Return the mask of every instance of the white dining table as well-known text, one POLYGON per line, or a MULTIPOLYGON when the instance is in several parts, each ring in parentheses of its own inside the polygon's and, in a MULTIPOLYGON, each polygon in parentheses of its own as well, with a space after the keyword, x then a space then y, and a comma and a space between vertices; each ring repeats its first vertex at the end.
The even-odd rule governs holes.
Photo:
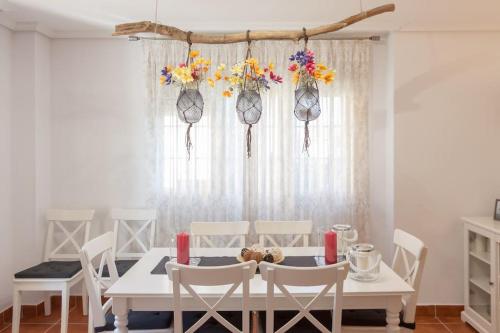
MULTIPOLYGON (((129 310, 144 311, 168 311, 173 309, 172 285, 167 275, 150 274, 163 258, 170 255, 171 250, 167 248, 153 248, 105 292, 105 296, 113 298, 112 312, 115 316, 115 332, 123 333, 128 332, 127 326, 128 322, 127 317, 129 310)), ((344 284, 344 309, 385 309, 387 314, 386 332, 399 332, 399 313, 402 307, 402 296, 414 293, 414 289, 409 285, 388 266, 381 261, 379 278, 375 281, 369 282, 356 281, 348 277, 344 284)), ((266 305, 266 282, 262 280, 259 273, 250 282, 250 309, 256 311, 265 311, 266 305)), ((231 248, 200 248, 191 250, 191 257, 211 257, 234 256, 239 253, 239 249, 231 248)), ((228 286, 193 287, 208 303, 213 304, 227 291, 228 286)), ((320 292, 321 287, 289 287, 289 291, 300 301, 305 302, 310 300, 320 292)), ((295 247, 291 248, 282 248, 283 254, 287 256, 316 256, 320 254, 322 249, 314 247, 295 247)), ((218 309, 223 311, 241 309, 241 290, 237 289, 231 297, 218 309)), ((335 289, 333 288, 322 300, 315 303, 314 310, 331 309, 335 289)), ((186 310, 205 310, 185 291, 186 298, 182 302, 186 310)), ((283 303, 277 306, 277 310, 290 310, 295 308, 283 296, 283 303)), ((279 295, 280 291, 276 289, 275 294, 279 295)))

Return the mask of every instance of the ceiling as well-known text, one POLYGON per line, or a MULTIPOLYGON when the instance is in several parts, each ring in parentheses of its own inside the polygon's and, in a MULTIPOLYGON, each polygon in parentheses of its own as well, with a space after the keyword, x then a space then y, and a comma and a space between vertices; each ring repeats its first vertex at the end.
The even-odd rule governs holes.
MULTIPOLYGON (((337 21, 360 11, 360 2, 364 10, 392 2, 396 3, 396 11, 368 19, 349 28, 348 32, 428 31, 489 31, 500 30, 500 0, 473 1, 469 0, 311 0, 304 1, 292 0, 181 0, 158 0, 158 22, 193 31, 239 31, 249 29, 297 29, 303 26, 309 27, 337 21)), ((0 23, 16 30, 38 30, 52 37, 85 37, 110 36, 115 24, 146 20, 155 21, 155 0, 0 0, 0 23)))

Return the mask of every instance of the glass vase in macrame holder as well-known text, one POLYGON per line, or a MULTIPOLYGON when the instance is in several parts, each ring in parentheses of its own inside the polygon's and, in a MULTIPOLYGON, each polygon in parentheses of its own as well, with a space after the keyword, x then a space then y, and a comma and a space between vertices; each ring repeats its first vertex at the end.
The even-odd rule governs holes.
POLYGON ((251 131, 252 125, 256 124, 259 120, 261 116, 262 112, 262 102, 260 94, 258 90, 254 89, 243 89, 238 95, 236 105, 237 114, 239 119, 242 124, 248 125, 246 136, 247 156, 248 158, 251 157, 251 131))
POLYGON ((295 101, 294 114, 298 120, 305 122, 304 133, 303 151, 308 152, 310 144, 309 129, 309 122, 318 118, 321 113, 319 98, 319 91, 316 80, 309 80, 300 84, 295 91, 295 101))
POLYGON ((248 125, 246 136, 247 159, 251 157, 251 143, 252 139, 251 132, 252 125, 256 124, 259 120, 261 116, 263 108, 258 84, 257 82, 251 83, 247 83, 247 71, 250 71, 250 76, 255 76, 256 74, 254 71, 246 62, 251 56, 250 40, 248 42, 248 46, 245 61, 245 65, 243 74, 244 80, 242 85, 242 89, 239 93, 237 98, 236 107, 237 114, 239 119, 242 124, 248 125))
POLYGON ((185 139, 186 148, 188 153, 188 160, 190 157, 190 152, 192 145, 190 135, 190 131, 193 124, 198 122, 202 119, 204 103, 201 93, 199 91, 198 87, 190 88, 183 86, 179 94, 176 105, 177 109, 178 116, 180 120, 188 124, 185 139))

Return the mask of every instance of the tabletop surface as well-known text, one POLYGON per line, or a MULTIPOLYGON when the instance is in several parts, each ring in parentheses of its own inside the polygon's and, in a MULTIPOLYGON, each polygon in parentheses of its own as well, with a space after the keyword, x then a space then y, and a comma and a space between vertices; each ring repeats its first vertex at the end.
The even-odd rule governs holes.
MULTIPOLYGON (((156 267, 163 257, 170 255, 170 248, 152 248, 147 254, 113 285, 106 291, 105 295, 111 297, 172 297, 172 285, 167 275, 150 274, 152 270, 156 267)), ((351 296, 402 295, 413 293, 414 289, 409 285, 382 261, 380 268, 380 277, 374 282, 362 282, 353 280, 348 277, 344 283, 344 296, 351 296)), ((235 256, 240 252, 239 248, 194 248, 190 250, 192 256, 216 257, 221 256, 235 256)), ((281 249, 285 256, 312 256, 319 255, 323 249, 312 247, 297 247, 289 248, 285 247, 281 249)), ((250 283, 250 293, 252 297, 266 297, 266 282, 262 280, 260 274, 256 274, 250 283)), ((206 287, 198 286, 193 288, 201 295, 223 295, 228 288, 227 286, 212 286, 206 287)), ((318 293, 321 287, 289 287, 290 292, 306 296, 318 293)), ((240 287, 235 291, 235 295, 241 294, 240 287)))

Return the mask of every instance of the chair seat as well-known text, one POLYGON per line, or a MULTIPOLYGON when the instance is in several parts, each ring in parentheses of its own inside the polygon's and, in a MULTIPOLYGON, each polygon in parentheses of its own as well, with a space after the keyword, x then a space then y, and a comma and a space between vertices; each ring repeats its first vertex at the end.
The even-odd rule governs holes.
MULTIPOLYGON (((342 315, 342 326, 376 327, 383 327, 387 325, 386 318, 386 309, 363 309, 361 310, 343 310, 342 315)), ((411 329, 415 329, 415 323, 407 323, 403 322, 403 312, 400 312, 400 322, 399 326, 411 329)))
MULTIPOLYGON (((215 319, 214 318, 210 318, 195 332, 200 333, 222 333, 229 332, 226 328, 215 319)), ((206 312, 190 311, 183 311, 183 327, 184 331, 188 330, 191 326, 195 324, 206 312)), ((225 318, 229 322, 237 328, 241 330, 242 328, 242 313, 239 311, 220 311, 219 314, 225 318)))
MULTIPOLYGON (((274 331, 278 330, 293 318, 299 311, 274 311, 274 331)), ((291 328, 286 332, 295 333, 303 333, 318 332, 318 330, 307 318, 303 318, 291 328)), ((321 323, 328 329, 331 330, 332 328, 332 316, 331 311, 325 310, 327 311, 311 311, 311 314, 321 323)), ((259 318, 263 329, 265 330, 266 324, 266 312, 259 312, 259 318)))
POLYGON ((14 275, 16 279, 57 279, 70 278, 76 275, 82 269, 80 261, 51 261, 47 262, 44 262, 19 272, 14 275))
MULTIPOLYGON (((128 270, 138 262, 138 260, 115 260, 115 263, 118 274, 119 277, 123 276, 128 270)), ((102 277, 110 277, 109 273, 107 265, 106 264, 103 268, 102 277)))
MULTIPOLYGON (((128 315, 128 324, 127 326, 129 331, 138 330, 154 330, 167 329, 171 327, 173 316, 173 312, 164 312, 142 311, 130 311, 128 315)), ((115 317, 111 312, 106 315, 106 325, 103 327, 96 327, 95 332, 113 331, 115 328, 114 323, 115 317)))

